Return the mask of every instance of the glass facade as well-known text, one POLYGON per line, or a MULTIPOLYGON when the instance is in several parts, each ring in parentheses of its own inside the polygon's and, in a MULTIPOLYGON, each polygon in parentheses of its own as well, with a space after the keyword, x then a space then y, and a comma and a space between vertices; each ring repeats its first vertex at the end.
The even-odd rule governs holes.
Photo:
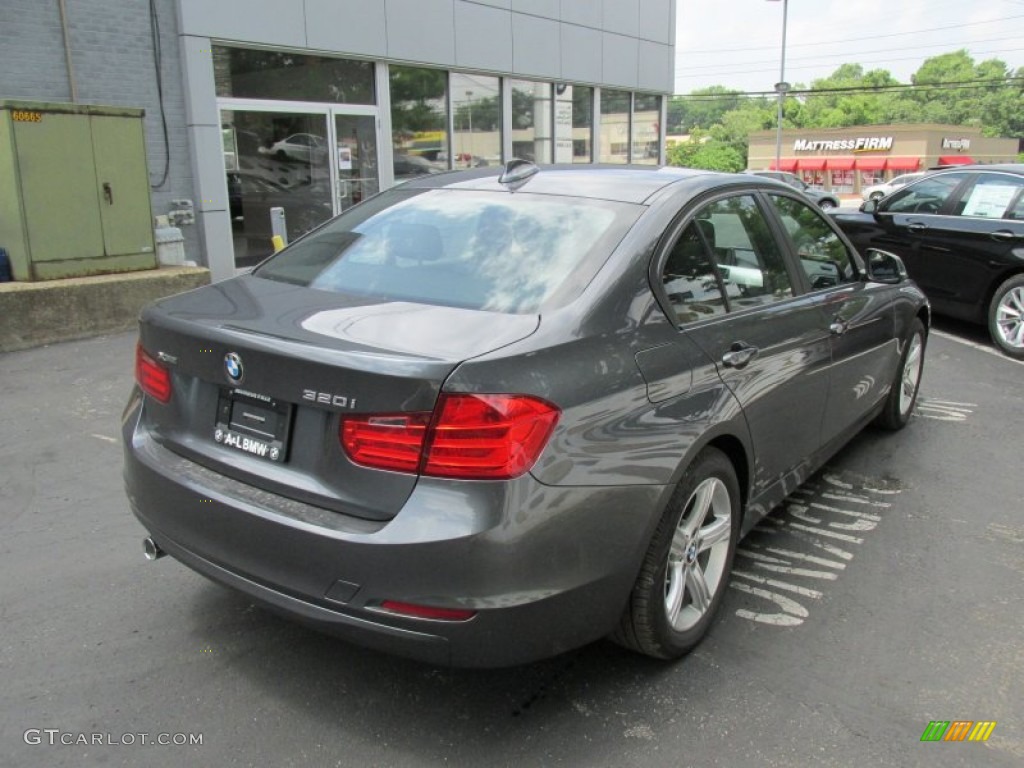
POLYGON ((600 105, 600 163, 628 163, 630 154, 631 92, 612 89, 602 89, 600 105))
POLYGON ((655 165, 659 163, 660 146, 661 97, 656 95, 638 94, 634 95, 633 104, 632 139, 633 145, 632 162, 636 164, 650 164, 655 165))
POLYGON ((214 45, 213 52, 214 77, 217 96, 223 98, 318 102, 337 104, 376 104, 373 62, 327 57, 300 55, 288 52, 246 49, 214 45))
POLYGON ((282 230, 290 242, 324 221, 380 191, 388 175, 397 183, 446 170, 499 165, 512 156, 539 163, 658 163, 662 97, 619 89, 600 88, 600 111, 595 114, 599 90, 592 87, 395 64, 218 45, 213 46, 213 72, 221 122, 223 156, 236 268, 250 267, 272 253, 271 235, 282 230), (378 75, 390 109, 391 137, 379 137, 378 75), (391 173, 381 176, 380 162, 391 162, 391 173))
POLYGON ((502 164, 503 160, 501 126, 501 94, 499 78, 495 77, 451 72, 450 77, 450 95, 452 114, 452 168, 463 168, 502 164))
POLYGON ((540 164, 548 164, 553 161, 552 102, 552 87, 550 83, 508 79, 508 83, 511 93, 511 116, 512 134, 511 141, 513 157, 531 161, 540 164))
POLYGON ((583 86, 570 86, 572 101, 572 113, 571 128, 572 142, 571 163, 589 163, 593 161, 593 123, 594 89, 583 86))
POLYGON ((443 70, 392 65, 389 70, 394 178, 398 182, 419 176, 445 170, 449 167, 450 147, 448 128, 449 118, 447 93, 448 73, 443 70))

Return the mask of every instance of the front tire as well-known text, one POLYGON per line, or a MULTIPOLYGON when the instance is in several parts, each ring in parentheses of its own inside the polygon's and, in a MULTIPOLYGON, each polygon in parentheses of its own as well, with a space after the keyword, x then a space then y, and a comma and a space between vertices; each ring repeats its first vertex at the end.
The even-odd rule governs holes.
POLYGON ((1016 275, 1003 282, 995 292, 989 308, 989 330, 992 339, 1002 352, 1016 359, 1024 359, 1024 275, 1016 275))
POLYGON ((611 637, 614 641, 640 653, 660 659, 678 658, 694 648, 705 635, 720 606, 728 581, 740 529, 741 509, 739 486, 735 470, 729 459, 719 450, 709 447, 701 451, 684 474, 670 500, 655 531, 619 625, 611 637))
POLYGON ((924 326, 920 318, 915 318, 911 326, 894 380, 882 411, 876 419, 876 423, 883 428, 895 431, 904 428, 909 421, 917 401, 923 369, 927 334, 924 326))

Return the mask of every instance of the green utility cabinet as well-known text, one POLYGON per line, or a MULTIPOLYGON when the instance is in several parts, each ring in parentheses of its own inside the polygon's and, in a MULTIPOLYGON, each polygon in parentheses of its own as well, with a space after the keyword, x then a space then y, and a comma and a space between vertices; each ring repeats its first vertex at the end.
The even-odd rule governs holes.
POLYGON ((15 281, 43 280, 155 268, 156 261, 143 127, 143 110, 101 106, 0 100, 0 246, 8 250, 15 281))

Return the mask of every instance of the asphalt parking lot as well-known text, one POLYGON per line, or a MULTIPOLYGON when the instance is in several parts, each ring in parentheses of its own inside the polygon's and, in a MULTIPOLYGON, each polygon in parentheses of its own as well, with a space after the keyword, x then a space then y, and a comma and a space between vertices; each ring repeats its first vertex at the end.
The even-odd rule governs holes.
POLYGON ((169 558, 150 564, 142 558, 143 530, 130 514, 121 487, 120 413, 130 386, 135 337, 131 333, 0 355, 3 426, 0 447, 0 766, 416 766, 420 765, 753 766, 1020 766, 1024 761, 1024 522, 1020 461, 1024 366, 991 350, 982 330, 941 322, 930 340, 919 410, 908 428, 895 435, 868 429, 743 541, 721 618, 701 647, 677 664, 660 664, 603 642, 527 668, 481 672, 432 668, 347 645, 256 609, 245 599, 205 580, 169 558), (988 742, 920 742, 932 720, 996 722, 988 742))

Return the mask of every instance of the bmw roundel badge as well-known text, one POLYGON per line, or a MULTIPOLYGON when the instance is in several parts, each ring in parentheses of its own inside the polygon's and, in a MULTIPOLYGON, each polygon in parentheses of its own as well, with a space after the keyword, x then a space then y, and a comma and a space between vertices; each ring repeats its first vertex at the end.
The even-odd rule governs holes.
POLYGON ((241 358, 237 353, 230 352, 225 355, 224 361, 225 373, 229 380, 233 383, 241 383, 243 376, 243 366, 241 358))

